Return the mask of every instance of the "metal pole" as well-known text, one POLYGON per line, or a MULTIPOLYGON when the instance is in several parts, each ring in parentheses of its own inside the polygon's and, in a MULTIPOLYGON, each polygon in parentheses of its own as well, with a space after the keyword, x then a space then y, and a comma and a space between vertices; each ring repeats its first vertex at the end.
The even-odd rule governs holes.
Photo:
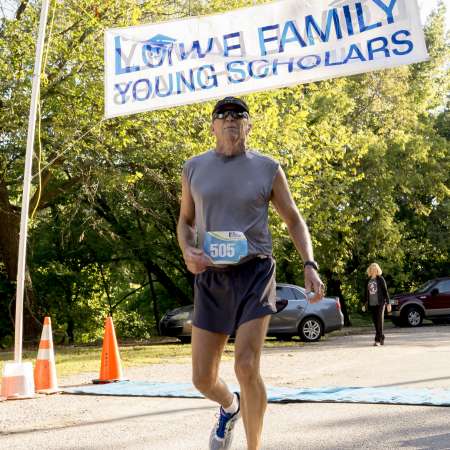
POLYGON ((37 101, 39 96, 41 68, 46 26, 49 4, 49 0, 42 0, 38 38, 36 46, 36 52, 34 70, 32 82, 32 93, 29 116, 27 142, 25 162, 20 229, 17 279, 16 300, 15 327, 15 350, 14 355, 16 363, 22 363, 23 318, 23 301, 25 281, 27 235, 30 193, 32 174, 32 163, 34 144, 36 114, 37 110, 37 101))

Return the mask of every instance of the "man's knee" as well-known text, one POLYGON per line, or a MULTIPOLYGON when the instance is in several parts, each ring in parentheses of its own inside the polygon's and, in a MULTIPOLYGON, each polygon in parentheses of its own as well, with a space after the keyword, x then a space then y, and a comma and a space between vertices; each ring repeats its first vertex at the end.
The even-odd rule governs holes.
POLYGON ((248 354, 236 358, 235 363, 235 372, 239 382, 251 382, 259 376, 259 364, 256 355, 248 354))
POLYGON ((195 373, 194 371, 192 378, 193 385, 202 393, 208 393, 213 389, 217 382, 217 375, 212 374, 208 373, 195 373))

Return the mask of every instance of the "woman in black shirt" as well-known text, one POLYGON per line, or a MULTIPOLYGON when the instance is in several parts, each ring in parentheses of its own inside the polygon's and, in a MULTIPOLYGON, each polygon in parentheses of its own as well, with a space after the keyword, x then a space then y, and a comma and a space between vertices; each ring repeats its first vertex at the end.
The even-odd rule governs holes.
POLYGON ((367 270, 367 273, 370 278, 367 284, 365 295, 365 306, 371 311, 372 317, 376 332, 374 346, 384 345, 385 337, 383 333, 385 305, 389 305, 390 300, 386 283, 382 275, 382 271, 380 267, 377 263, 371 263, 367 270))

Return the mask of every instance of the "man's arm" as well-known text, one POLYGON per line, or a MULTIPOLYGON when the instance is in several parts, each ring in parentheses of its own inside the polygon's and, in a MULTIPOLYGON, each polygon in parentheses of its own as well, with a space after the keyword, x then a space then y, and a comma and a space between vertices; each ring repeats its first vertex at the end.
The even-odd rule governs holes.
POLYGON ((195 232, 194 228, 195 214, 195 205, 191 193, 189 185, 184 175, 182 178, 182 195, 179 220, 177 226, 177 234, 179 245, 182 251, 185 262, 188 270, 195 274, 205 271, 208 265, 210 265, 210 261, 201 249, 195 248, 195 232))
MULTIPOLYGON (((280 166, 273 182, 271 201, 278 213, 287 226, 291 238, 303 261, 314 260, 311 239, 306 223, 300 214, 290 192, 286 177, 280 166)), ((324 294, 324 286, 316 270, 311 266, 304 267, 305 277, 305 289, 314 291, 315 295, 310 300, 312 304, 322 299, 324 294)))

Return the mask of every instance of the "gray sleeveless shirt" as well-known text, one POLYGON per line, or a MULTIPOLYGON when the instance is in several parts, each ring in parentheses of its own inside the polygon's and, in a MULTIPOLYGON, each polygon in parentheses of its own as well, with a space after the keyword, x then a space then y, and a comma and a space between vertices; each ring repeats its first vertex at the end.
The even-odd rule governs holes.
POLYGON ((244 233, 248 242, 248 255, 272 255, 272 241, 268 226, 268 208, 272 190, 273 181, 278 169, 279 165, 276 161, 255 151, 249 150, 242 154, 230 157, 220 155, 214 149, 187 160, 183 168, 183 174, 189 185, 195 206, 195 223, 198 235, 198 246, 202 249, 205 232, 214 231, 240 231, 244 233))

